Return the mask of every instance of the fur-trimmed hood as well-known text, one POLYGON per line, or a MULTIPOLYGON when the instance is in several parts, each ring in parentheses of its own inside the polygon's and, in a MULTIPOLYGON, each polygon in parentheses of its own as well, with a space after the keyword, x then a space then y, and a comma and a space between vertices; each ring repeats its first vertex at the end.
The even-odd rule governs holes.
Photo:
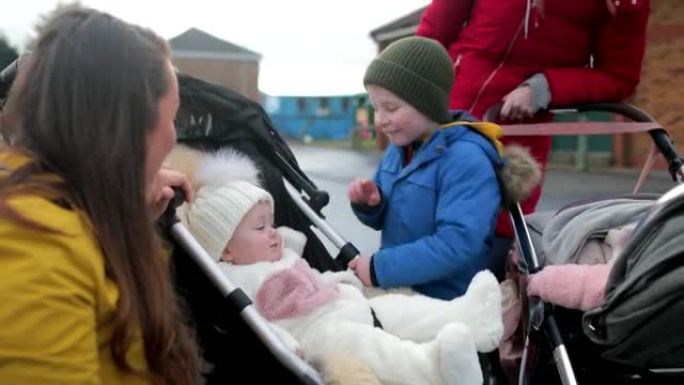
POLYGON ((532 191, 541 181, 542 174, 540 165, 531 155, 527 148, 517 145, 504 146, 499 139, 503 133, 500 125, 490 122, 478 122, 470 115, 462 111, 456 111, 453 116, 455 121, 441 128, 446 128, 456 125, 463 125, 476 132, 486 139, 493 148, 493 152, 489 147, 477 142, 490 159, 497 170, 497 175, 501 188, 501 206, 509 208, 528 197, 532 191), (495 152, 502 162, 495 161, 495 152))
POLYGON ((527 198, 531 192, 542 181, 542 174, 540 165, 530 154, 529 150, 524 147, 514 145, 504 146, 502 154, 503 166, 498 175, 502 190, 502 201, 501 205, 506 208, 511 207, 527 198))

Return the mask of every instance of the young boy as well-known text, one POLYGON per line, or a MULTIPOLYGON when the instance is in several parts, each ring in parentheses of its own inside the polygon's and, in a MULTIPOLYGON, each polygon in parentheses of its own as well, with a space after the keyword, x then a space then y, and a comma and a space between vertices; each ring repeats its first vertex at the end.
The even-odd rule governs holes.
POLYGON ((371 256, 360 256, 349 264, 366 286, 393 287, 410 287, 424 295, 447 300, 463 294, 474 275, 491 264, 487 261, 501 198, 496 172, 502 165, 499 126, 486 123, 467 126, 455 122, 475 120, 465 112, 449 113, 448 96, 454 79, 451 60, 443 47, 434 40, 410 36, 390 44, 367 68, 364 83, 375 111, 375 124, 388 136, 390 143, 373 179, 356 179, 349 186, 348 194, 354 213, 365 224, 382 232, 380 249, 371 256))
POLYGON ((288 228, 273 228, 273 200, 269 193, 255 185, 257 178, 256 167, 248 179, 229 180, 237 169, 244 179, 245 159, 233 154, 210 156, 199 164, 195 180, 199 186, 195 199, 186 209, 185 218, 189 230, 210 255, 219 263, 223 272, 253 300, 258 311, 275 326, 275 330, 288 346, 301 350, 305 359, 312 362, 335 353, 357 357, 371 368, 383 384, 482 384, 482 377, 476 350, 491 351, 497 347, 502 333, 500 293, 496 279, 488 272, 480 272, 473 280, 464 296, 446 302, 418 295, 387 294, 368 299, 361 292, 361 284, 352 271, 321 273, 311 268, 300 256, 306 241, 304 235, 288 228), (373 327, 372 306, 384 328, 373 327))

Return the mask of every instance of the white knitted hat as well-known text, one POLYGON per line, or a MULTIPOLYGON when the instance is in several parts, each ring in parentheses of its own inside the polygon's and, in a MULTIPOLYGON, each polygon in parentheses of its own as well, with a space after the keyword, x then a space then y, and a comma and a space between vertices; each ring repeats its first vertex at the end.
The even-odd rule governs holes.
POLYGON ((200 188, 195 199, 188 208, 187 219, 189 230, 211 257, 218 261, 221 257, 224 249, 244 216, 259 202, 269 202, 273 210, 273 199, 268 192, 246 181, 236 181, 218 186, 204 186, 200 188))
POLYGON ((212 258, 218 261, 221 257, 226 246, 243 217, 259 202, 269 202, 273 210, 273 198, 268 192, 258 186, 258 170, 252 161, 244 155, 233 151, 226 151, 213 154, 208 154, 200 162, 197 169, 196 181, 198 185, 196 197, 188 206, 186 212, 186 222, 189 231, 212 258))

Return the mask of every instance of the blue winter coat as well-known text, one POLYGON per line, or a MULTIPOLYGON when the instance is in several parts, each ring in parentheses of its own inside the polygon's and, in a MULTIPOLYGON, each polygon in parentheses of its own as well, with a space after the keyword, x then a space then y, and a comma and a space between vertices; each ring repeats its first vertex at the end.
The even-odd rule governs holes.
POLYGON ((380 250, 375 253, 372 260, 376 283, 381 287, 411 287, 422 294, 443 299, 450 299, 463 294, 474 275, 485 267, 486 255, 490 249, 500 202, 500 191, 494 168, 501 166, 501 160, 493 144, 481 134, 465 126, 452 126, 435 132, 421 147, 409 164, 403 168, 404 150, 390 144, 373 178, 383 194, 381 205, 369 209, 354 206, 354 212, 363 223, 382 232, 380 250))

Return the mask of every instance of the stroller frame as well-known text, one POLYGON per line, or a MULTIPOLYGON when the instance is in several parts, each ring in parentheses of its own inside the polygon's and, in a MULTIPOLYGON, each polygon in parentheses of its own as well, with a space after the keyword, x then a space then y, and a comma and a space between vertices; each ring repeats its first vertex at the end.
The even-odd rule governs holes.
MULTIPOLYGON (((176 189, 174 198, 160 220, 162 228, 166 229, 168 235, 182 246, 224 297, 226 305, 237 310, 242 318, 280 363, 291 372, 305 385, 320 385, 324 383, 318 372, 286 346, 282 342, 269 326, 267 321, 257 312, 250 299, 243 290, 235 285, 223 274, 218 266, 176 216, 176 209, 184 202, 183 194, 180 189, 176 189)), ((340 251, 340 255, 351 260, 359 254, 358 250, 331 227, 304 199, 287 179, 282 178, 291 197, 297 205, 318 229, 322 231, 340 251)))
MULTIPOLYGON (((574 369, 551 305, 537 298, 529 298, 529 318, 522 359, 519 370, 518 385, 529 385, 533 383, 532 371, 538 348, 533 341, 543 334, 549 344, 562 385, 578 385, 574 369)), ((549 111, 554 113, 607 112, 620 115, 633 121, 632 127, 625 126, 622 132, 636 132, 647 131, 661 154, 665 157, 671 178, 681 184, 684 179, 684 158, 678 155, 665 129, 659 126, 651 115, 632 105, 620 103, 598 103, 582 105, 572 108, 549 111)), ((528 274, 536 273, 541 269, 521 207, 517 205, 509 210, 516 241, 516 245, 528 274)), ((676 194, 684 192, 684 185, 669 194, 665 194, 656 204, 661 207, 676 194)), ((684 369, 676 368, 659 368, 648 370, 654 374, 667 373, 684 373, 684 369)), ((498 105, 491 108, 485 115, 485 120, 495 121, 502 107, 498 105)), ((514 126, 503 126, 505 135, 513 135, 520 134, 514 126)), ((605 134, 617 132, 606 127, 605 131, 594 131, 590 134, 605 134)), ((566 132, 567 133, 584 134, 580 129, 566 132)), ((550 130, 539 129, 546 134, 551 134, 550 130)))
POLYGON ((320 385, 324 383, 318 372, 287 347, 283 343, 268 325, 267 321, 257 312, 248 296, 244 293, 242 289, 233 284, 221 271, 217 264, 207 253, 198 242, 182 224, 176 214, 176 208, 183 203, 183 196, 181 191, 177 188, 174 198, 160 220, 163 228, 167 229, 170 236, 189 252, 189 254, 224 297, 226 305, 236 309, 242 318, 261 340, 279 362, 299 379, 304 385, 320 385))
MULTIPOLYGON (((323 383, 321 376, 317 371, 294 352, 283 344, 265 319, 256 310, 251 301, 243 291, 226 278, 216 263, 175 216, 175 208, 183 202, 181 193, 177 190, 174 202, 163 216, 162 226, 167 232, 169 237, 185 250, 187 255, 220 293, 220 305, 235 311, 277 362, 290 373, 297 384, 314 385, 323 383)), ((310 223, 323 232, 340 251, 335 258, 329 257, 338 267, 345 267, 348 262, 359 254, 358 250, 334 230, 325 220, 320 210, 329 202, 328 193, 318 189, 315 185, 299 168, 295 158, 280 136, 272 127, 267 115, 259 105, 252 101, 242 100, 243 105, 238 117, 246 121, 263 119, 261 126, 254 135, 262 146, 259 150, 269 162, 282 175, 280 179, 289 198, 310 223)), ((181 98, 193 102, 194 97, 190 91, 194 87, 206 87, 201 103, 208 103, 214 106, 206 117, 196 129, 204 135, 220 128, 211 115, 218 110, 232 108, 222 98, 239 97, 224 89, 185 75, 179 75, 181 87, 181 98), (188 90, 182 87, 187 84, 188 90)), ((231 327, 224 319, 215 320, 214 328, 227 330, 231 327)), ((194 137, 179 135, 179 142, 192 145, 197 142, 194 137)), ((218 142, 224 145, 232 142, 224 142, 219 132, 218 142)))

